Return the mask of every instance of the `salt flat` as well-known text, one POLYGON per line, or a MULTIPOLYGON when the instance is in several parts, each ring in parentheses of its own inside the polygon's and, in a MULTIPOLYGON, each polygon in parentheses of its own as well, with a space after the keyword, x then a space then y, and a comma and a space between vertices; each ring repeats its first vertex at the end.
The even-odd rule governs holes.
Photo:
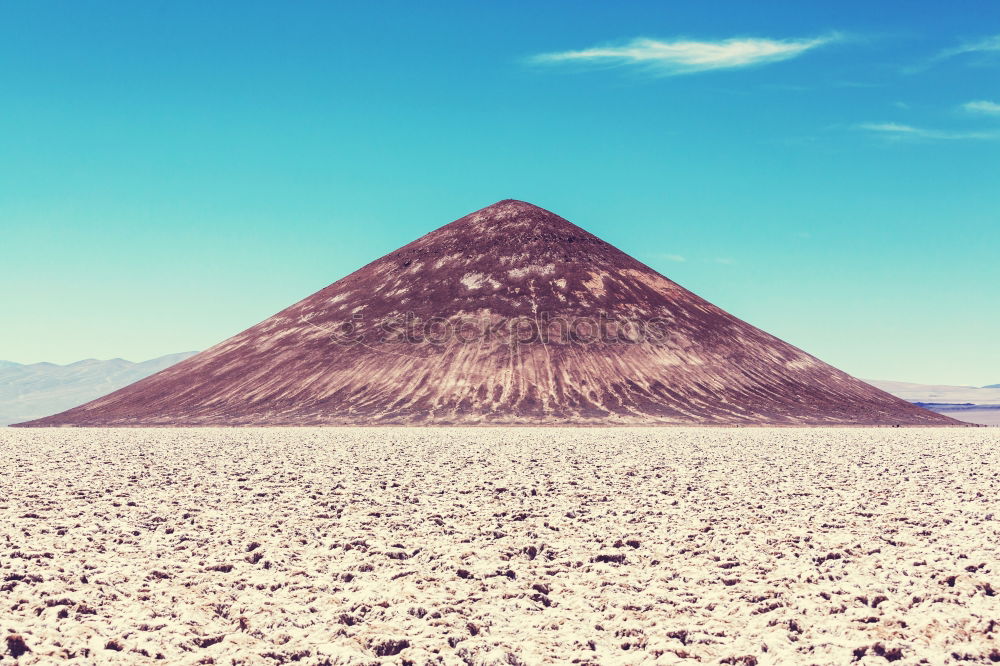
POLYGON ((521 664, 758 663, 986 663, 1000 660, 1000 429, 967 429, 396 429, 0 429, 0 625, 4 662, 45 663, 60 658, 81 662, 268 664, 272 663, 521 664))

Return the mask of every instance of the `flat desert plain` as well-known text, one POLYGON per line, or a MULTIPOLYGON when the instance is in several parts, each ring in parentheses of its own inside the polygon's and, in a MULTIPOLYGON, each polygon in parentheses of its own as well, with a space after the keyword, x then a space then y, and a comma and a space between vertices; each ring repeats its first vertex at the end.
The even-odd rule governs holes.
POLYGON ((1000 430, 985 428, 903 429, 570 429, 411 429, 44 429, 0 431, 0 620, 2 663, 72 663, 302 664, 777 664, 988 663, 1000 660, 1000 430))

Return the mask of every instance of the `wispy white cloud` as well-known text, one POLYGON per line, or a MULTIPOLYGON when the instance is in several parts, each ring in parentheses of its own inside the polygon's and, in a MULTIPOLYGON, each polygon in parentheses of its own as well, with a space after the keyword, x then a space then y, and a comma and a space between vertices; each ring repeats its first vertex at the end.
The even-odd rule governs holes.
POLYGON ((904 134, 912 134, 921 132, 917 128, 907 125, 889 122, 884 123, 863 123, 858 126, 860 129, 878 132, 904 134))
POLYGON ((686 262, 687 260, 684 256, 677 254, 660 254, 659 257, 665 260, 675 262, 686 262))
POLYGON ((961 56, 976 55, 980 56, 979 61, 992 59, 992 56, 1000 56, 1000 35, 993 35, 973 41, 967 41, 957 46, 942 50, 918 63, 902 68, 903 73, 916 74, 924 71, 942 61, 961 56))
POLYGON ((960 55, 972 53, 981 53, 1000 52, 1000 35, 995 35, 971 42, 967 42, 956 47, 943 50, 937 55, 937 59, 949 58, 960 55))
POLYGON ((994 132, 959 132, 922 128, 909 125, 890 122, 874 123, 869 122, 856 125, 857 129, 879 134, 887 138, 902 139, 906 138, 919 139, 946 140, 993 140, 1000 139, 1000 133, 994 132))
POLYGON ((780 40, 761 38, 735 38, 718 41, 698 41, 681 39, 665 40, 637 38, 623 45, 594 47, 578 50, 540 54, 530 58, 530 62, 547 65, 572 64, 595 66, 636 66, 660 75, 685 74, 720 69, 740 68, 788 60, 799 56, 810 50, 838 40, 840 35, 834 34, 822 37, 780 40))
POLYGON ((1000 115, 1000 104, 991 101, 983 100, 976 101, 971 101, 962 105, 963 109, 969 112, 990 115, 1000 115))
POLYGON ((884 87, 884 84, 870 82, 856 81, 851 81, 841 81, 834 83, 834 87, 844 88, 867 89, 872 89, 884 87))

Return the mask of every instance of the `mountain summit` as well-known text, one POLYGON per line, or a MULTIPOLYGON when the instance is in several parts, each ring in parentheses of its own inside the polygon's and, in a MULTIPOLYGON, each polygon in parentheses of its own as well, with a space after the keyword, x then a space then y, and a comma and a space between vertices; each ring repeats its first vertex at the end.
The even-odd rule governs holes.
POLYGON ((80 407, 21 425, 40 426, 431 424, 879 424, 952 424, 956 422, 891 396, 726 313, 595 236, 548 211, 522 201, 504 200, 454 221, 373 262, 251 328, 157 374, 80 407))

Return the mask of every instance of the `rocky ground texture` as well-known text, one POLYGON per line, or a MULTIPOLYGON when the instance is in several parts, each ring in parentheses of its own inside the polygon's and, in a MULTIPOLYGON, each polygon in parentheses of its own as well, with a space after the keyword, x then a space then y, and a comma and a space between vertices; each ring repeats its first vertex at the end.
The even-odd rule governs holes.
POLYGON ((69 663, 302 664, 779 664, 988 663, 1000 661, 1000 429, 528 429, 289 429, 0 429, 0 663, 69 663))

